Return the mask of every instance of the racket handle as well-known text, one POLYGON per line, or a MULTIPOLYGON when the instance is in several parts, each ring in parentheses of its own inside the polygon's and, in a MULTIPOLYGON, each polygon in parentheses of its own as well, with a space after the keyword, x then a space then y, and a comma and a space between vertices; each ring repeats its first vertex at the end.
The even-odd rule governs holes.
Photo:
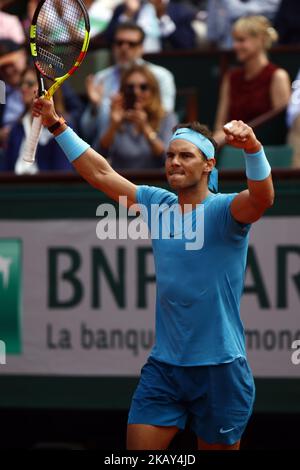
POLYGON ((24 151, 23 160, 28 163, 31 164, 35 161, 35 157, 36 151, 40 136, 42 128, 42 118, 41 116, 39 117, 35 117, 33 118, 31 130, 29 135, 27 139, 26 139, 24 151))

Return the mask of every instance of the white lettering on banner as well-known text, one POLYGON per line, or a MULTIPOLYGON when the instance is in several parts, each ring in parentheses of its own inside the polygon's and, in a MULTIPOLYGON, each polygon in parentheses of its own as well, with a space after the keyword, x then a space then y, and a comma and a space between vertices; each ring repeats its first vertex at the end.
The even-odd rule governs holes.
POLYGON ((4 341, 0 340, 0 365, 6 365, 6 345, 4 341))
MULTIPOLYGON (((98 240, 95 233, 96 220, 52 221, 0 221, 0 232, 2 238, 21 238, 23 243, 23 285, 22 354, 17 356, 11 355, 5 368, 0 368, 0 373, 23 374, 45 374, 123 376, 137 376, 154 343, 155 293, 155 272, 150 240, 98 240)), ((300 246, 299 241, 300 217, 266 217, 254 225, 251 231, 248 265, 245 277, 245 291, 241 304, 241 316, 245 325, 248 354, 252 369, 256 377, 300 377, 300 368, 292 362, 299 359, 299 349, 292 350, 292 343, 300 339, 300 246)), ((125 229, 126 220, 119 219, 119 232, 125 229)))

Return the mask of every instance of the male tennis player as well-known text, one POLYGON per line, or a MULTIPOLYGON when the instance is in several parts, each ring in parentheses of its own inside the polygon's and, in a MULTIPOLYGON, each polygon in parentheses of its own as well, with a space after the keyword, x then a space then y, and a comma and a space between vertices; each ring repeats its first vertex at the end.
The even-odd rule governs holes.
POLYGON ((43 123, 56 136, 56 140, 76 169, 89 183, 117 201, 120 196, 127 196, 129 206, 136 202, 149 212, 153 203, 164 209, 154 223, 163 223, 163 215, 177 203, 182 219, 192 228, 198 214, 204 209, 204 245, 196 250, 187 250, 185 236, 172 227, 169 239, 154 239, 153 244, 157 281, 156 342, 148 360, 142 369, 140 381, 132 400, 128 421, 127 449, 166 449, 179 429, 184 428, 188 417, 197 436, 199 449, 239 449, 241 437, 251 413, 254 399, 254 382, 246 357, 244 332, 239 312, 240 300, 242 293, 250 224, 258 220, 273 201, 274 193, 269 165, 262 146, 249 126, 240 121, 233 121, 224 127, 227 143, 244 150, 248 189, 238 194, 215 194, 209 189, 216 189, 215 144, 206 127, 196 123, 177 126, 167 150, 166 175, 170 186, 177 194, 155 187, 137 186, 114 171, 105 159, 78 137, 56 113, 51 101, 37 99, 33 111, 35 116, 42 115, 43 123))

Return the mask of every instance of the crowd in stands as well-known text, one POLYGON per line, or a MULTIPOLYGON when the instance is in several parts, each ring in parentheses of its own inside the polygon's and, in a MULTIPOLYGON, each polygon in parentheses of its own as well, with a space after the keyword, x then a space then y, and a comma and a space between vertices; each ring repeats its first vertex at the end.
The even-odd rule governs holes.
MULTIPOLYGON (((218 103, 215 113, 214 138, 221 148, 224 143, 223 125, 230 120, 239 119, 251 124, 258 118, 268 117, 270 112, 286 112, 287 143, 294 148, 293 166, 300 169, 300 69, 295 82, 286 70, 270 60, 269 51, 275 45, 300 45, 300 3, 292 0, 159 0, 84 0, 91 20, 91 48, 99 46, 110 49, 112 65, 86 77, 84 94, 78 96, 68 81, 54 96, 56 109, 80 135, 107 158, 115 169, 146 169, 163 167, 166 147, 179 118, 176 107, 176 77, 166 68, 144 59, 144 54, 173 50, 187 50, 196 49, 226 52, 233 51, 235 64, 221 77, 218 103)), ((28 30, 38 0, 19 2, 12 0, 0 0, 0 78, 6 85, 6 103, 0 105, 0 171, 35 174, 41 171, 73 171, 47 129, 43 130, 39 143, 36 162, 31 167, 23 163, 22 156, 25 141, 31 127, 31 105, 38 87, 35 71, 28 55, 28 30)))

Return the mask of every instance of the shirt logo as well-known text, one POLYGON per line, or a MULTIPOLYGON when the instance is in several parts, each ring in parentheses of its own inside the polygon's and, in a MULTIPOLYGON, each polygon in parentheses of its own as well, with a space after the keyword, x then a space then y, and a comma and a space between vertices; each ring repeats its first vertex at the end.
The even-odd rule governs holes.
POLYGON ((229 432, 235 429, 234 428, 234 427, 228 429, 224 429, 222 426, 219 431, 221 434, 224 434, 229 432))

